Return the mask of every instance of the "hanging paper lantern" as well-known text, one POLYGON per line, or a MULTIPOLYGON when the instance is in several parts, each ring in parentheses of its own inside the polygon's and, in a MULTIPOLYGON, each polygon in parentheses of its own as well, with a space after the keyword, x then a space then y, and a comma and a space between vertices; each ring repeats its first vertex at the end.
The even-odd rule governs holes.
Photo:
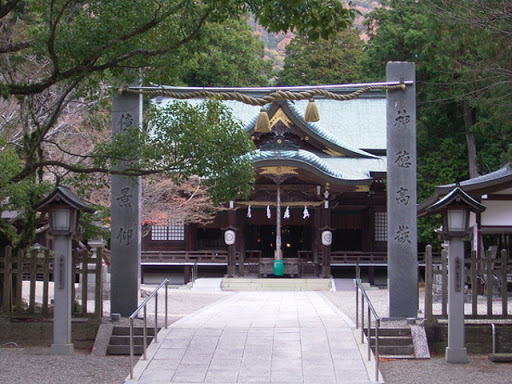
POLYGON ((307 206, 304 207, 303 215, 303 219, 309 218, 310 216, 307 206))

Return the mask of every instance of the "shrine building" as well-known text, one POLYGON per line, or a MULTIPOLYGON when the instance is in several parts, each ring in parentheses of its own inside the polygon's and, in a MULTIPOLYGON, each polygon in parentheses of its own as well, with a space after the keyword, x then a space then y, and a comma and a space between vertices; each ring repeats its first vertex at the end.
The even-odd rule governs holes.
MULTIPOLYGON (((265 106, 270 123, 270 132, 256 132, 255 127, 261 107, 230 101, 223 102, 232 109, 234 118, 241 120, 257 149, 252 157, 256 178, 253 192, 246 200, 226 202, 224 210, 219 212, 211 224, 184 224, 177 219, 165 225, 153 225, 151 232, 142 241, 142 263, 143 275, 173 270, 184 274, 184 282, 188 281, 192 270, 199 268, 200 273, 233 276, 272 276, 275 259, 282 260, 284 276, 297 277, 305 276, 330 277, 334 269, 357 265, 387 265, 386 167, 386 93, 382 91, 368 91, 356 99, 345 101, 315 98, 320 117, 317 122, 307 122, 304 117, 308 101, 279 100, 265 106)), ((160 98, 157 103, 165 103, 171 99, 160 98)), ((348 92, 354 90, 338 90, 337 92, 348 92)))

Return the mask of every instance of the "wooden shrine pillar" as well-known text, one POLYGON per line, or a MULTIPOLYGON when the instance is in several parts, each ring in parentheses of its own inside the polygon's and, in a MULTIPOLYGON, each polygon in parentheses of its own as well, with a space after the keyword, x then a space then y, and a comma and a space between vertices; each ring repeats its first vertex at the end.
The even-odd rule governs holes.
POLYGON ((319 243, 321 260, 320 277, 328 278, 331 277, 331 247, 332 239, 331 216, 331 209, 328 207, 318 209, 320 215, 318 235, 320 241, 319 243))
POLYGON ((236 254, 237 244, 239 244, 239 240, 237 234, 238 230, 237 223, 237 212, 234 208, 231 201, 230 203, 230 208, 228 211, 228 226, 225 230, 224 234, 225 242, 227 246, 228 257, 227 264, 227 277, 237 277, 236 268, 236 254))

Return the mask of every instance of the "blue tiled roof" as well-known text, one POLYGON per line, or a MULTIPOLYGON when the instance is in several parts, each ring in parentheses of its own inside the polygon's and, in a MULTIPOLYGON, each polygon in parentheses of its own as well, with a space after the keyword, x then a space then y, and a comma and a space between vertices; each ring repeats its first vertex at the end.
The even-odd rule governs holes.
MULTIPOLYGON (((362 154, 361 150, 386 150, 386 99, 384 94, 378 97, 361 97, 357 99, 345 101, 339 101, 327 99, 315 99, 320 115, 320 121, 316 123, 305 123, 310 129, 321 137, 349 150, 358 152, 362 154)), ((232 110, 234 118, 238 120, 248 128, 254 126, 261 107, 249 105, 235 101, 222 102, 232 110)), ((303 121, 303 117, 308 101, 286 101, 299 119, 303 121)), ((194 105, 202 102, 202 99, 191 99, 186 101, 194 105)), ((174 99, 164 99, 164 103, 174 99)))
MULTIPOLYGON (((321 116, 321 120, 317 123, 306 122, 303 117, 302 113, 297 106, 288 101, 287 102, 293 112, 305 125, 309 129, 311 133, 330 143, 335 147, 342 148, 359 155, 367 157, 377 157, 373 155, 361 150, 362 147, 353 146, 352 144, 345 142, 340 134, 342 130, 335 131, 335 130, 331 131, 325 128, 327 125, 327 116, 321 116), (338 134, 333 134, 335 132, 338 134)), ((324 105, 325 102, 333 100, 322 100, 324 101, 317 104, 324 105)), ((341 103, 339 100, 335 103, 341 103)), ((305 107, 300 110, 305 110, 305 107)))
MULTIPOLYGON (((298 164, 304 168, 310 167, 330 178, 334 179, 339 182, 372 181, 371 172, 386 172, 386 157, 373 155, 365 150, 386 150, 386 101, 385 94, 374 94, 370 96, 347 101, 338 101, 327 99, 315 99, 320 115, 320 121, 316 123, 305 122, 303 116, 309 101, 285 101, 292 112, 303 125, 306 134, 322 142, 328 147, 345 155, 334 157, 321 152, 278 150, 257 151, 252 157, 254 164, 278 160, 298 164)), ((249 130, 254 127, 261 107, 248 105, 237 101, 222 102, 232 110, 234 118, 240 121, 249 130)), ((186 100, 192 104, 201 103, 201 99, 186 100)))

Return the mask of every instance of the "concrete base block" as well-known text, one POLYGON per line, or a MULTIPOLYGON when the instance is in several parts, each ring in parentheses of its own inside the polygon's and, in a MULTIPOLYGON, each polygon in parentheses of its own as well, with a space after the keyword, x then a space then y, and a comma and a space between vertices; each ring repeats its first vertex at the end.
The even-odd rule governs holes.
POLYGON ((492 353, 494 354, 489 354, 488 357, 489 360, 495 362, 503 362, 507 363, 512 362, 512 354, 510 353, 492 353))
POLYGON ((445 353, 445 359, 447 362, 454 363, 467 363, 468 361, 466 348, 459 348, 447 347, 445 353))
POLYGON ((74 348, 73 344, 52 344, 51 347, 51 354, 54 355, 66 355, 73 354, 74 350, 74 348))

